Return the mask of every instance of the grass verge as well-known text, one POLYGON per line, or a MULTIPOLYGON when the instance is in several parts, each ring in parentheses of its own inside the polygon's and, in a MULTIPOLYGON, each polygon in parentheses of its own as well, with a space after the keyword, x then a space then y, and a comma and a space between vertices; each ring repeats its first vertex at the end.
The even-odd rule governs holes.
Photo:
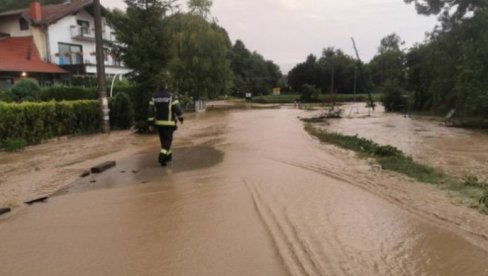
POLYGON ((314 128, 310 123, 305 123, 305 130, 311 135, 316 137, 322 142, 333 144, 342 148, 355 151, 363 158, 372 158, 376 160, 382 169, 397 172, 405 175, 420 182, 438 185, 447 190, 452 191, 459 200, 470 207, 475 208, 488 215, 488 183, 481 182, 475 177, 469 176, 464 179, 459 179, 448 175, 432 167, 417 162, 395 147, 388 145, 379 145, 373 141, 355 136, 351 136, 335 133, 331 133, 314 128))
POLYGON ((24 139, 20 138, 8 138, 6 139, 0 143, 0 147, 4 149, 5 151, 12 152, 22 151, 26 147, 27 143, 24 139))
POLYGON ((224 105, 214 105, 208 104, 206 110, 209 111, 226 111, 235 110, 254 109, 275 109, 280 108, 280 105, 274 104, 276 105, 257 105, 252 103, 244 102, 235 102, 234 104, 224 105))

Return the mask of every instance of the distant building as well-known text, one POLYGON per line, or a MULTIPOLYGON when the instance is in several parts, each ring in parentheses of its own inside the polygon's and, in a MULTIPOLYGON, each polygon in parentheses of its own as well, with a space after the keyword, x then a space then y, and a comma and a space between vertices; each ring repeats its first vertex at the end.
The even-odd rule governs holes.
POLYGON ((281 88, 279 87, 274 87, 272 91, 273 95, 277 96, 281 95, 281 88))
MULTIPOLYGON (((5 85, 13 82, 24 74, 37 78, 43 86, 70 81, 67 72, 73 75, 96 75, 96 50, 94 30, 93 0, 73 0, 60 4, 41 6, 39 2, 35 1, 31 3, 29 8, 25 9, 13 10, 0 13, 0 49, 4 49, 0 53, 0 85, 5 85), (20 59, 30 55, 31 61, 34 55, 28 54, 13 55, 10 59, 15 58, 25 63, 25 67, 21 67, 22 71, 16 71, 11 68, 2 68, 2 61, 10 55, 9 45, 13 43, 27 43, 28 40, 32 42, 31 52, 27 51, 26 53, 37 52, 37 56, 43 64, 62 67, 55 71, 35 72, 39 69, 20 59)), ((122 62, 109 55, 107 46, 107 53, 105 57, 106 75, 128 74, 130 69, 126 68, 122 62)), ((102 7, 102 26, 103 38, 107 41, 115 41, 114 31, 107 24, 104 15, 106 11, 102 7)), ((39 66, 39 61, 34 62, 39 66)))

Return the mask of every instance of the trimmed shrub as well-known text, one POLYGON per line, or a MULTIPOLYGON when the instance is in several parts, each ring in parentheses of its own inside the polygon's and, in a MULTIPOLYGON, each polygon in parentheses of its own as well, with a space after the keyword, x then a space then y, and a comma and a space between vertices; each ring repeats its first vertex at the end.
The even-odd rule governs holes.
POLYGON ((134 113, 132 103, 129 97, 130 96, 123 92, 117 94, 110 102, 110 123, 113 128, 122 129, 129 129, 133 125, 134 117, 134 113))
POLYGON ((16 83, 10 90, 10 96, 13 102, 14 101, 18 102, 25 101, 35 101, 39 99, 40 89, 40 87, 37 81, 33 79, 23 79, 16 83))
POLYGON ((14 101, 14 98, 10 90, 3 90, 5 91, 0 91, 0 101, 6 102, 10 102, 14 101))
POLYGON ((53 137, 71 134, 92 133, 99 130, 99 110, 98 101, 86 101, 57 102, 33 103, 29 102, 8 104, 0 102, 0 141, 4 141, 9 138, 14 138, 23 139, 29 144, 34 144, 53 137))
POLYGON ((314 86, 313 85, 305 84, 301 87, 301 100, 304 102, 314 102, 318 101, 320 94, 320 90, 314 86))

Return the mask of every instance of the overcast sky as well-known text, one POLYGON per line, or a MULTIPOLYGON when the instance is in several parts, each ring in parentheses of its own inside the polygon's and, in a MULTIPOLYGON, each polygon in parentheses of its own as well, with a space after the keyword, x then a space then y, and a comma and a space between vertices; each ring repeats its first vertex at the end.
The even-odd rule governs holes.
MULTIPOLYGON (((355 38, 359 51, 362 61, 368 61, 376 54, 381 38, 396 31, 406 43, 405 48, 424 40, 426 32, 431 31, 436 24, 436 18, 423 16, 416 13, 414 6, 405 4, 402 0, 213 0, 212 15, 227 30, 232 41, 241 39, 249 50, 258 52, 266 58, 278 64, 285 73, 298 63, 303 62, 309 54, 321 55, 322 49, 329 47, 339 48, 348 54, 354 55, 351 38, 355 38)), ((111 8, 118 7, 124 9, 123 0, 101 0, 103 5, 111 8)))

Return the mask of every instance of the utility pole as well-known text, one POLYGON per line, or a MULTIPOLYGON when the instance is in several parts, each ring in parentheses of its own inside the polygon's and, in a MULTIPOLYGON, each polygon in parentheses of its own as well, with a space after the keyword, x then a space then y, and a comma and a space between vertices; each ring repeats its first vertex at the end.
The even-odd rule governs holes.
POLYGON ((106 91, 106 87, 104 57, 104 52, 102 32, 101 11, 101 7, 100 0, 93 0, 94 10, 95 28, 96 50, 97 74, 97 80, 99 97, 100 107, 101 120, 100 125, 104 133, 109 133, 110 129, 109 112, 107 95, 106 91))
POLYGON ((375 105, 370 92, 369 89, 366 88, 366 83, 364 76, 364 74, 361 62, 359 55, 358 49, 357 49, 355 41, 353 37, 351 37, 351 38, 357 59, 357 67, 356 67, 359 71, 360 80, 363 84, 365 90, 366 89, 368 94, 368 97, 371 107, 374 112, 375 109, 375 105))
POLYGON ((334 88, 334 76, 335 72, 334 63, 334 57, 332 57, 331 60, 331 68, 330 91, 331 96, 332 104, 331 110, 333 111, 335 107, 335 101, 336 103, 334 88))
POLYGON ((356 107, 356 113, 358 113, 359 112, 358 107, 358 105, 356 101, 357 87, 357 66, 355 66, 354 71, 354 82, 353 87, 354 95, 353 100, 356 107))

